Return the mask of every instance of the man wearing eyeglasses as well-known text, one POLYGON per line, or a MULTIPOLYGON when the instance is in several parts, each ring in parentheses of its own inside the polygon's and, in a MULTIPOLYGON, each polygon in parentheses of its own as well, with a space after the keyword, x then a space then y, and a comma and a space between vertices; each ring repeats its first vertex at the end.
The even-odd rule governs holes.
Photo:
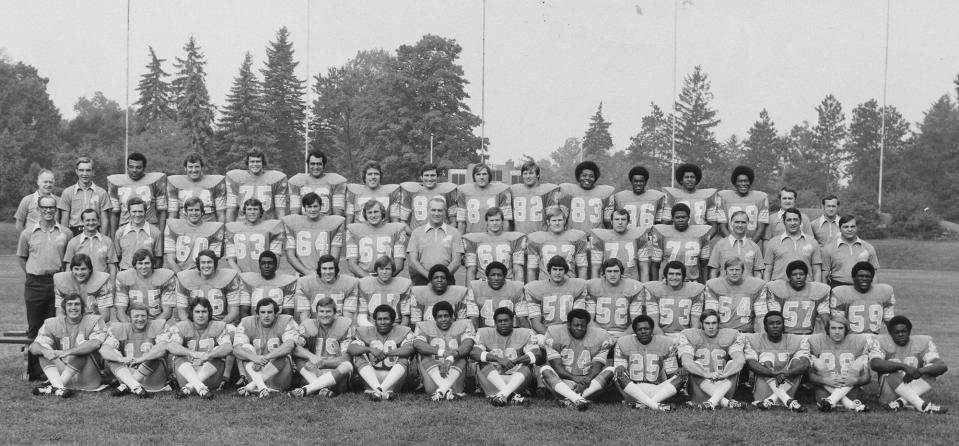
MULTIPOLYGON (((39 214, 39 220, 22 231, 19 237, 17 251, 20 265, 26 276, 24 291, 28 327, 27 334, 30 339, 35 338, 45 319, 55 317, 53 274, 61 271, 63 256, 68 242, 72 236, 71 230, 57 222, 57 199, 52 196, 40 196, 37 202, 39 214)), ((41 379, 43 375, 36 356, 28 355, 28 373, 31 379, 41 379)))

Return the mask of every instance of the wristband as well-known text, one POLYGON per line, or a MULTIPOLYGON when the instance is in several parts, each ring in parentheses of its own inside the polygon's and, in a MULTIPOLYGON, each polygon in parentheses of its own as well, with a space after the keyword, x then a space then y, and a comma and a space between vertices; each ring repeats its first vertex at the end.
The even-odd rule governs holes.
POLYGON ((535 364, 536 360, 536 357, 534 353, 532 352, 527 352, 527 354, 526 354, 530 359, 530 364, 535 364))
POLYGON ((480 358, 480 362, 488 362, 487 359, 488 353, 484 351, 484 352, 481 353, 480 358))

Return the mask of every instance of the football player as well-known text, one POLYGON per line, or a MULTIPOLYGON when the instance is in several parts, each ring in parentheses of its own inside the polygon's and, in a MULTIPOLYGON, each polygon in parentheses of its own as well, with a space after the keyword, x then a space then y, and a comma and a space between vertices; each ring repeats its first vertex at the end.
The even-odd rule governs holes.
POLYGON ((296 368, 308 384, 288 392, 290 397, 302 397, 313 394, 330 397, 343 392, 346 388, 353 369, 347 349, 354 336, 354 330, 350 319, 336 315, 343 312, 332 297, 324 296, 317 300, 315 306, 315 318, 303 320, 300 326, 300 340, 294 351, 296 368))
MULTIPOLYGON (((527 234, 545 229, 544 210, 558 204, 557 200, 558 188, 554 183, 540 183, 540 168, 534 161, 527 161, 520 167, 522 182, 510 186, 510 192, 512 196, 512 203, 514 226, 514 231, 527 234)), ((489 224, 487 219, 487 229, 489 229, 489 224)))
POLYGON ((596 184, 600 177, 600 171, 596 163, 589 161, 584 161, 575 166, 575 174, 576 184, 568 183, 560 184, 558 204, 569 217, 569 228, 583 231, 587 233, 596 228, 601 228, 603 224, 604 213, 607 203, 614 191, 612 186, 596 184))
MULTIPOLYGON (((606 260, 615 259, 620 261, 625 266, 624 277, 635 280, 649 281, 649 261, 639 263, 639 253, 645 249, 648 239, 648 228, 640 228, 630 225, 630 215, 626 209, 618 209, 612 212, 612 229, 594 228, 589 238, 591 243, 590 260, 592 278, 599 278, 601 274, 601 266, 606 260)), ((629 319, 622 324, 628 325, 629 319)))
POLYGON ((345 215, 347 224, 367 222, 366 215, 367 203, 371 201, 379 202, 384 210, 382 218, 382 222, 391 221, 399 221, 399 213, 398 208, 401 197, 401 192, 398 185, 394 184, 381 185, 382 168, 377 161, 369 161, 363 167, 363 184, 348 184, 345 193, 345 215))
POLYGON ((311 318, 318 318, 318 302, 326 297, 333 299, 338 316, 343 316, 347 301, 356 301, 359 280, 352 276, 340 274, 339 262, 329 254, 319 257, 315 272, 298 278, 295 292, 296 310, 299 322, 311 318))
POLYGON ((275 254, 271 251, 263 251, 259 257, 259 272, 245 272, 240 274, 240 278, 245 290, 242 296, 249 296, 249 301, 241 302, 241 314, 248 315, 250 308, 255 308, 260 300, 267 298, 276 302, 283 314, 294 316, 295 304, 295 295, 298 277, 287 274, 277 274, 278 260, 275 254))
POLYGON ((762 332, 762 328, 759 324, 763 319, 767 309, 766 297, 763 292, 766 284, 760 279, 753 277, 746 277, 744 273, 744 263, 739 257, 734 257, 725 261, 723 268, 724 276, 706 281, 704 308, 716 310, 720 317, 719 328, 730 328, 745 333, 762 332))
POLYGON ((191 269, 196 267, 194 260, 199 252, 210 249, 218 255, 222 254, 225 231, 224 223, 214 221, 206 222, 202 221, 202 201, 197 197, 190 197, 185 202, 183 206, 186 219, 170 219, 165 229, 164 240, 165 266, 176 272, 191 269))
POLYGON ((76 184, 63 190, 57 205, 61 212, 60 221, 62 225, 71 229, 74 235, 78 235, 82 230, 82 218, 81 213, 88 208, 97 211, 99 220, 103 225, 101 229, 103 233, 112 235, 115 228, 109 227, 110 221, 110 213, 112 206, 107 191, 94 183, 94 165, 92 159, 84 156, 77 159, 75 170, 78 180, 76 184))
POLYGON ((102 389, 101 377, 94 355, 100 348, 107 335, 105 326, 100 317, 85 313, 84 300, 80 294, 70 294, 63 297, 59 306, 62 315, 45 320, 36 338, 28 348, 31 353, 38 356, 43 372, 50 384, 33 390, 33 395, 52 395, 65 398, 72 396, 71 390, 88 390, 97 391, 102 389))
POLYGON ((352 356, 356 370, 367 388, 366 392, 372 401, 389 400, 395 399, 394 388, 402 387, 407 375, 410 364, 409 358, 415 353, 413 345, 413 334, 410 328, 396 323, 397 314, 393 307, 386 304, 378 305, 372 312, 374 324, 356 327, 356 337, 350 344, 347 351, 352 356))
POLYGON ((289 388, 292 380, 291 355, 299 339, 299 328, 291 315, 279 314, 280 307, 274 299, 263 299, 256 303, 254 314, 243 318, 235 330, 233 351, 240 370, 248 378, 249 383, 237 389, 237 395, 242 396, 258 395, 262 399, 273 393, 289 388))
POLYGON ((515 319, 520 327, 529 327, 527 304, 524 297, 524 285, 521 281, 507 279, 507 266, 501 262, 493 261, 486 266, 485 280, 479 279, 471 281, 469 285, 479 310, 479 315, 475 320, 478 328, 494 326, 495 311, 500 308, 508 308, 513 314, 511 320, 515 319))
POLYGON ((655 333, 655 320, 649 316, 644 314, 635 317, 632 321, 631 328, 635 335, 623 336, 617 340, 614 350, 614 364, 616 381, 624 396, 626 405, 631 408, 640 408, 644 407, 664 412, 674 411, 674 406, 662 402, 676 394, 685 385, 686 375, 684 371, 677 370, 676 343, 673 338, 655 333))
POLYGON ((91 258, 93 265, 94 271, 109 273, 112 279, 116 276, 118 259, 113 240, 99 231, 100 224, 98 212, 92 209, 86 209, 81 214, 83 228, 82 232, 71 239, 67 244, 63 260, 65 268, 75 254, 85 254, 91 258))
POLYGON ((797 208, 789 208, 784 211, 782 220, 785 226, 785 231, 764 242, 764 259, 766 265, 763 275, 766 281, 786 278, 785 266, 795 260, 802 260, 810 269, 812 282, 822 282, 822 259, 819 245, 811 235, 801 230, 802 214, 797 208))
POLYGON ((615 342, 608 332, 601 328, 589 325, 591 319, 589 313, 581 308, 575 308, 568 312, 566 325, 552 325, 547 330, 544 343, 548 365, 541 366, 540 372, 546 384, 560 400, 564 407, 580 411, 588 409, 590 404, 588 398, 601 392, 610 382, 613 377, 613 367, 607 367, 607 360, 615 342))
POLYGON ((127 205, 131 197, 138 196, 146 205, 145 221, 157 226, 161 234, 165 232, 167 213, 167 194, 166 175, 161 172, 146 172, 147 160, 145 156, 137 151, 127 156, 127 174, 108 175, 108 193, 111 203, 111 217, 110 228, 117 228, 128 223, 131 219, 127 205))
POLYGON ((472 172, 473 183, 462 184, 458 188, 456 215, 457 226, 461 234, 482 233, 486 231, 485 223, 482 219, 488 209, 494 207, 499 207, 503 213, 506 224, 507 231, 512 231, 513 223, 512 197, 509 186, 500 182, 492 182, 492 170, 488 165, 478 164, 473 167, 472 172))
POLYGON ((419 356, 419 367, 425 389, 433 401, 451 400, 465 396, 463 390, 466 365, 475 341, 475 330, 472 322, 465 319, 458 319, 452 304, 446 301, 440 301, 430 307, 432 319, 416 323, 413 345, 419 356))
POLYGON ((306 159, 307 173, 299 173, 291 177, 288 182, 290 213, 294 214, 304 212, 302 198, 310 193, 314 193, 320 197, 320 215, 343 215, 345 210, 345 194, 347 179, 339 174, 326 171, 327 157, 324 152, 314 149, 308 152, 306 159))
POLYGON ((410 305, 412 282, 408 278, 396 276, 396 267, 391 258, 386 255, 376 260, 373 265, 373 275, 361 278, 358 283, 357 288, 356 298, 351 300, 348 296, 345 305, 344 316, 354 320, 357 326, 368 326, 373 325, 372 315, 374 310, 381 305, 390 306, 394 313, 393 320, 399 317, 402 325, 410 326, 410 305))
POLYGON ((91 258, 84 254, 78 254, 73 257, 68 265, 68 270, 53 275, 54 289, 54 304, 57 316, 65 316, 60 303, 66 295, 80 294, 84 299, 85 314, 98 315, 106 324, 112 320, 117 320, 117 316, 114 312, 114 298, 113 281, 109 274, 93 270, 91 258))
MULTIPOLYGON (((778 236, 786 231, 786 223, 784 219, 785 211, 791 208, 795 208, 798 196, 796 191, 788 187, 783 187, 779 193, 779 209, 775 215, 771 215, 764 239, 768 241, 778 236)), ((805 213, 801 213, 801 232, 810 237, 814 236, 811 223, 812 221, 805 213)))
POLYGON ((667 334, 677 337, 682 330, 689 328, 699 328, 699 320, 702 313, 705 299, 705 287, 702 283, 686 281, 686 268, 683 263, 675 260, 665 264, 665 281, 653 281, 644 283, 645 293, 645 312, 657 323, 655 329, 658 334, 667 334))
POLYGON ((176 317, 174 310, 176 303, 176 283, 175 274, 172 270, 165 268, 154 268, 154 260, 149 250, 141 249, 134 252, 132 260, 133 268, 119 273, 116 278, 115 289, 115 304, 118 320, 125 321, 128 317, 128 309, 140 304, 146 308, 148 320, 154 320, 161 319, 165 321, 176 317))
POLYGON ((666 196, 661 192, 653 189, 647 189, 649 178, 649 171, 644 166, 634 166, 628 173, 628 179, 632 189, 614 193, 609 200, 604 214, 605 222, 612 227, 614 212, 621 209, 626 211, 629 217, 630 226, 642 230, 652 229, 653 225, 660 222, 660 217, 664 212, 663 208, 666 196))
POLYGON ((732 232, 729 218, 737 212, 742 211, 746 213, 748 217, 746 236, 756 243, 760 243, 763 239, 769 220, 769 207, 767 193, 751 189, 754 182, 755 176, 753 169, 747 166, 738 166, 732 170, 730 181, 735 189, 718 191, 716 198, 716 218, 720 233, 725 237, 729 236, 732 232))
POLYGON ((157 343, 157 339, 163 333, 166 321, 162 319, 149 320, 147 307, 139 303, 135 303, 130 308, 130 322, 117 322, 110 325, 106 339, 100 348, 99 352, 114 375, 120 383, 114 391, 112 396, 122 396, 131 393, 141 398, 149 397, 151 392, 167 390, 167 370, 164 358, 167 352, 165 345, 157 343))
POLYGON ((435 199, 443 200, 446 211, 441 222, 454 225, 456 213, 455 207, 456 203, 457 185, 449 182, 438 183, 438 167, 432 163, 426 163, 419 168, 420 182, 405 182, 400 184, 400 193, 401 197, 398 203, 399 215, 399 221, 407 223, 410 231, 427 223, 430 217, 429 202, 435 199))
POLYGON ((198 254, 196 260, 197 268, 183 271, 177 273, 176 303, 180 321, 186 321, 190 315, 191 301, 201 297, 206 299, 210 305, 208 318, 228 324, 234 324, 240 320, 240 304, 250 298, 241 296, 246 291, 241 285, 238 271, 225 268, 218 268, 219 257, 212 251, 204 250, 198 254))
POLYGON ((705 310, 699 318, 702 328, 692 328, 683 330, 679 336, 677 350, 683 366, 689 373, 688 385, 691 402, 700 401, 698 407, 704 410, 713 410, 720 407, 737 409, 745 407, 742 403, 732 398, 738 379, 738 375, 745 364, 744 351, 744 341, 742 336, 737 330, 719 328, 719 314, 714 310, 705 310))
POLYGON ((771 311, 763 317, 763 330, 755 333, 746 334, 745 352, 746 364, 755 376, 753 388, 753 406, 766 411, 781 404, 791 411, 801 413, 807 411, 794 397, 803 377, 809 368, 808 351, 801 349, 804 336, 784 333, 784 317, 779 311, 771 311))
POLYGON ((889 333, 878 338, 878 355, 870 359, 871 368, 881 374, 880 379, 880 400, 890 411, 900 411, 910 406, 915 410, 925 413, 938 414, 946 413, 947 409, 922 398, 931 388, 937 377, 944 375, 947 371, 947 367, 940 357, 931 337, 924 335, 911 336, 912 322, 904 316, 895 316, 888 323, 889 333))
POLYGON ((181 387, 175 396, 181 398, 195 394, 206 399, 212 399, 216 395, 209 389, 217 389, 224 380, 225 360, 233 351, 233 326, 222 321, 212 320, 214 308, 211 301, 204 297, 198 297, 191 300, 186 308, 186 316, 179 322, 168 327, 162 335, 168 352, 174 356, 173 365, 176 377, 181 387))
POLYGON ((532 367, 539 360, 541 350, 536 341, 535 333, 527 328, 514 328, 514 312, 506 307, 499 307, 493 313, 491 326, 481 327, 477 332, 471 357, 479 366, 477 377, 478 383, 493 406, 501 407, 508 404, 521 405, 528 403, 528 400, 517 392, 523 385, 531 382, 533 374, 532 367))
POLYGON ((729 220, 730 233, 727 237, 716 240, 711 249, 708 265, 710 278, 721 277, 724 273, 723 265, 731 258, 739 258, 743 263, 743 274, 761 279, 765 265, 762 255, 762 251, 757 243, 746 237, 746 228, 750 220, 745 211, 739 210, 732 214, 729 220))
POLYGON ((688 225, 710 225, 709 238, 716 232, 716 189, 709 188, 699 189, 698 185, 702 179, 702 172, 699 166, 692 164, 680 164, 675 171, 675 178, 680 187, 663 187, 665 198, 661 218, 662 224, 670 224, 672 220, 671 210, 675 204, 684 204, 691 210, 688 214, 688 225))
POLYGON ((251 199, 257 199, 262 205, 262 216, 267 219, 282 219, 287 213, 289 194, 286 175, 279 171, 273 170, 266 170, 267 161, 264 153, 255 149, 246 153, 247 170, 237 169, 228 171, 226 175, 227 197, 226 203, 227 207, 226 217, 228 222, 238 221, 238 211, 245 211, 245 203, 251 199))
POLYGON ((465 262, 468 280, 485 279, 484 270, 493 262, 499 262, 507 267, 507 278, 524 282, 525 274, 526 235, 519 232, 503 232, 504 219, 502 212, 498 207, 492 207, 485 212, 486 232, 466 234, 462 236, 465 247, 465 262))
POLYGON ((337 215, 322 214, 323 199, 314 192, 304 194, 300 200, 302 214, 296 213, 286 216, 282 219, 286 236, 286 252, 288 263, 301 275, 310 274, 310 269, 318 261, 320 257, 328 254, 338 261, 344 243, 345 221, 344 217, 337 215))
POLYGON ((133 267, 132 256, 138 249, 147 249, 156 260, 162 260, 163 252, 163 235, 155 225, 146 222, 145 217, 146 205, 141 198, 135 196, 129 200, 127 207, 130 214, 130 221, 115 232, 113 239, 120 270, 126 270, 133 267))
POLYGON ((584 279, 588 278, 588 259, 589 251, 587 234, 580 230, 566 228, 567 220, 565 212, 560 207, 552 207, 546 211, 547 230, 535 232, 527 236, 527 282, 540 280, 540 270, 548 273, 546 262, 554 256, 561 256, 569 266, 575 265, 575 269, 568 272, 570 276, 584 279))
POLYGON ((835 194, 831 194, 821 199, 822 208, 823 212, 821 216, 812 221, 811 226, 814 236, 822 247, 835 241, 840 235, 840 228, 838 211, 840 203, 839 199, 835 194))
POLYGON ((409 276, 415 285, 426 285, 429 281, 427 275, 430 268, 435 265, 445 265, 453 274, 463 263, 464 246, 462 236, 455 227, 446 223, 446 202, 438 198, 431 200, 428 204, 429 219, 426 224, 419 226, 413 230, 409 237, 407 247, 407 263, 409 267, 409 276))
POLYGON ((227 197, 225 176, 219 175, 205 175, 203 171, 205 163, 199 153, 192 153, 185 158, 183 164, 186 174, 169 176, 167 181, 168 209, 170 218, 178 218, 187 199, 193 197, 199 198, 202 203, 202 220, 225 222, 227 197))
POLYGON ((225 224, 225 242, 224 257, 232 268, 242 272, 258 271, 258 261, 260 254, 268 250, 279 256, 283 254, 286 239, 284 224, 278 219, 263 220, 264 212, 264 204, 255 198, 243 202, 244 219, 240 221, 235 221, 225 224))
POLYGON ((823 326, 826 327, 830 313, 830 290, 827 285, 817 282, 807 282, 808 268, 804 262, 799 259, 790 263, 786 269, 788 279, 779 279, 767 283, 764 291, 766 304, 768 311, 777 311, 782 313, 784 318, 785 333, 807 335, 812 334, 818 318, 823 326))
POLYGON ((586 280, 568 277, 569 266, 563 258, 557 255, 552 257, 547 263, 546 268, 548 275, 546 279, 534 281, 527 284, 524 289, 531 328, 540 336, 538 340, 543 341, 547 327, 558 324, 565 324, 568 312, 575 306, 585 308, 584 300, 586 293, 586 280))
POLYGON ((629 328, 630 321, 643 312, 643 304, 644 288, 643 283, 623 276, 624 266, 618 259, 612 258, 604 261, 602 265, 602 275, 587 281, 587 294, 585 298, 585 307, 597 327, 607 331, 615 339, 623 335, 629 328))
POLYGON ((671 224, 665 224, 655 225, 649 234, 648 249, 640 255, 640 262, 648 261, 652 262, 650 275, 652 280, 659 280, 665 275, 665 263, 673 261, 681 261, 686 267, 688 280, 705 284, 706 268, 710 255, 710 240, 711 227, 707 225, 690 225, 690 209, 685 203, 678 203, 671 208, 671 224))
POLYGON ((51 171, 47 169, 43 169, 38 173, 37 180, 38 191, 23 197, 15 213, 15 227, 18 233, 36 225, 41 218, 39 203, 40 198, 45 197, 49 197, 54 199, 54 222, 60 222, 58 206, 60 198, 53 193, 55 185, 55 174, 51 171))
POLYGON ((850 322, 848 327, 850 333, 867 333, 878 334, 886 331, 887 323, 895 316, 895 299, 893 288, 887 284, 872 284, 876 269, 870 262, 858 262, 852 268, 852 275, 854 279, 854 286, 846 285, 833 288, 831 299, 832 314, 845 316, 850 322))
POLYGON ((404 223, 387 223, 386 209, 383 204, 375 200, 368 200, 363 206, 363 222, 347 224, 346 243, 346 257, 350 272, 359 279, 373 274, 373 264, 375 260, 383 256, 391 257, 396 268, 396 274, 402 271, 405 263, 407 238, 404 223))
POLYGON ((430 281, 428 286, 413 286, 409 305, 411 316, 411 323, 417 324, 423 321, 429 321, 434 307, 441 302, 448 302, 454 309, 456 318, 473 323, 479 314, 472 290, 464 286, 455 285, 453 275, 444 265, 434 265, 429 271, 428 276, 430 281))
POLYGON ((864 261, 870 263, 876 271, 880 268, 875 249, 871 244, 861 239, 858 235, 858 230, 855 217, 851 215, 844 215, 839 219, 840 235, 832 241, 822 245, 822 273, 824 281, 834 287, 845 285, 851 285, 856 281, 852 271, 853 265, 864 261))
POLYGON ((859 400, 851 400, 846 396, 855 388, 864 386, 870 382, 870 374, 867 363, 871 358, 882 357, 870 335, 849 333, 849 321, 843 316, 834 315, 828 321, 827 332, 814 334, 805 338, 802 348, 809 350, 812 366, 809 375, 809 380, 816 392, 817 402, 820 411, 829 412, 838 404, 853 412, 866 412, 869 408, 859 400))

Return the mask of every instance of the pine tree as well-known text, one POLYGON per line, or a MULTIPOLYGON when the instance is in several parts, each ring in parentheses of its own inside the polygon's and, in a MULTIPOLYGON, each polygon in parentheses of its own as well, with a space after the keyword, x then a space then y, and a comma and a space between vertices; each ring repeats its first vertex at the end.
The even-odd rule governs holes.
POLYGON ((305 82, 294 75, 298 64, 294 59, 294 52, 289 32, 285 26, 276 33, 276 40, 271 42, 266 50, 267 59, 265 68, 260 71, 263 76, 262 89, 264 111, 268 128, 268 135, 274 142, 277 155, 268 158, 273 167, 283 171, 290 175, 303 170, 304 157, 303 152, 303 126, 305 118, 305 102, 303 96, 305 92, 305 82))
POLYGON ((843 178, 845 169, 846 157, 843 148, 847 133, 845 125, 845 116, 841 104, 833 95, 828 94, 816 108, 818 117, 816 126, 812 129, 815 135, 813 149, 813 155, 820 166, 826 170, 828 182, 825 186, 828 192, 834 192, 838 190, 840 182, 843 178))
POLYGON ((582 141, 582 159, 597 161, 605 158, 609 158, 609 152, 613 145, 612 139, 608 129, 612 125, 604 119, 602 112, 602 102, 600 102, 596 113, 591 117, 589 126, 582 141))
POLYGON ((141 76, 137 89, 139 93, 139 99, 134 103, 137 107, 136 115, 137 119, 136 133, 140 133, 149 127, 154 122, 166 119, 174 119, 175 113, 172 104, 172 89, 167 79, 170 75, 163 70, 162 64, 167 60, 158 58, 151 45, 149 51, 151 61, 146 65, 147 72, 141 76))
MULTIPOLYGON (((875 203, 877 199, 880 151, 880 135, 882 131, 882 113, 876 100, 872 99, 859 105, 853 110, 849 130, 849 134, 844 149, 848 157, 849 189, 856 191, 856 195, 870 203, 875 203)), ((899 176, 900 158, 909 130, 909 125, 894 107, 887 105, 885 113, 885 134, 883 140, 884 176, 890 177, 899 176)), ((886 182, 884 189, 888 191, 894 189, 895 183, 886 182)))
POLYGON ((680 161, 696 163, 702 167, 704 172, 709 172, 722 161, 721 149, 715 135, 715 129, 721 121, 716 117, 717 111, 710 107, 710 103, 713 99, 710 83, 706 74, 700 66, 696 66, 691 74, 687 75, 684 81, 677 104, 676 152, 680 161))
POLYGON ((783 167, 786 155, 787 141, 778 131, 767 110, 763 109, 760 113, 759 118, 747 132, 742 159, 742 163, 753 168, 756 174, 756 179, 753 185, 754 189, 771 191, 779 189, 782 183, 783 167))
POLYGON ((210 102, 209 96, 205 83, 205 58, 192 35, 182 49, 187 53, 184 59, 176 58, 174 66, 177 70, 177 74, 172 83, 176 106, 177 121, 183 126, 190 138, 189 148, 193 151, 200 153, 209 159, 212 150, 214 109, 210 102))
POLYGON ((269 159, 279 159, 265 123, 266 117, 264 113, 261 87, 256 75, 252 70, 252 55, 247 52, 227 96, 218 125, 217 148, 213 159, 221 170, 240 167, 245 153, 255 147, 264 151, 269 159))
POLYGON ((640 132, 631 138, 630 145, 626 150, 629 159, 632 163, 646 167, 650 173, 650 178, 648 182, 651 187, 655 185, 661 187, 671 184, 672 129, 670 120, 670 116, 666 115, 658 105, 651 103, 651 112, 642 118, 640 132))

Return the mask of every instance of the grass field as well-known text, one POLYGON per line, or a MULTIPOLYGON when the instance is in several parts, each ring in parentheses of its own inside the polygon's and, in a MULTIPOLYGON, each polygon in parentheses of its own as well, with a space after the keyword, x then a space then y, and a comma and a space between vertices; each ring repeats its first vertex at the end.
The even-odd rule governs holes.
MULTIPOLYGON (((957 264, 956 243, 930 244, 931 257, 939 257, 942 262, 930 262, 907 250, 914 242, 886 241, 876 244, 884 267, 881 280, 896 287, 897 313, 911 316, 916 326, 914 333, 932 335, 951 370, 935 388, 935 401, 953 410, 947 416, 927 416, 915 413, 891 414, 880 410, 867 414, 836 413, 795 415, 786 412, 728 411, 706 413, 684 408, 670 414, 627 410, 617 403, 599 404, 586 413, 568 412, 547 400, 537 399, 530 408, 493 408, 478 396, 452 403, 431 403, 423 394, 402 394, 396 403, 372 403, 361 395, 347 394, 331 400, 317 399, 291 400, 280 396, 268 400, 234 399, 223 393, 214 401, 193 399, 178 401, 167 395, 144 401, 129 398, 115 399, 105 394, 83 394, 71 400, 32 397, 30 384, 19 380, 23 362, 17 346, 0 345, 0 444, 74 443, 79 444, 260 444, 278 440, 293 444, 315 441, 332 444, 353 443, 421 444, 425 442, 455 444, 581 444, 585 443, 624 444, 628 442, 695 444, 810 444, 827 442, 837 444, 952 444, 959 420, 959 338, 956 334, 958 275, 940 271, 923 271, 915 268, 940 269, 957 264)), ((0 255, 0 331, 23 328, 22 275, 13 257, 0 255)), ((0 250, 5 254, 10 231, 0 227, 0 250)), ((863 399, 874 407, 876 383, 871 383, 863 399)))

